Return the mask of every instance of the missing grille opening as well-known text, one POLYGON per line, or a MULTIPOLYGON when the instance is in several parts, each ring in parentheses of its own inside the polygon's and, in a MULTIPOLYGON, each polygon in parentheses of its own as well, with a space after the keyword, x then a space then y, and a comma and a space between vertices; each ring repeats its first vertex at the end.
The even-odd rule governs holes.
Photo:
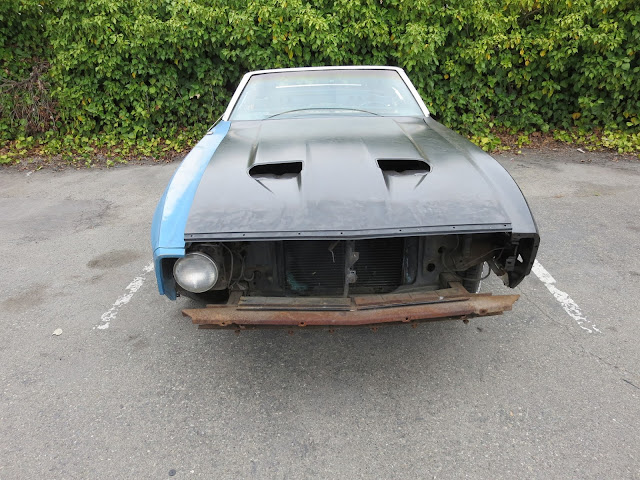
POLYGON ((262 164, 254 165, 249 171, 249 173, 252 177, 257 176, 271 175, 279 177, 286 175, 297 175, 301 173, 302 167, 302 162, 296 161, 298 162, 290 162, 266 164, 262 164))
POLYGON ((401 173, 408 172, 415 173, 413 172, 427 173, 430 171, 430 167, 424 160, 402 159, 378 159, 377 162, 380 169, 384 172, 392 172, 401 173))

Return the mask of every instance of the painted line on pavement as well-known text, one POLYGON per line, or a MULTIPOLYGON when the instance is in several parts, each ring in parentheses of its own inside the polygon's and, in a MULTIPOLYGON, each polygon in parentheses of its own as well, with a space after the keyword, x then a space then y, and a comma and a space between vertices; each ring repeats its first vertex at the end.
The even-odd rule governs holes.
POLYGON ((102 330, 109 328, 110 322, 116 319, 119 309, 123 306, 129 303, 135 293, 141 288, 145 281, 148 273, 154 270, 154 265, 153 262, 144 267, 142 275, 135 277, 125 289, 126 293, 122 295, 117 299, 109 310, 102 314, 101 319, 101 323, 94 328, 102 330))
POLYGON ((556 281, 546 269, 535 259, 532 269, 533 272, 552 294, 561 305, 568 315, 575 320, 579 327, 589 333, 602 332, 592 322, 588 321, 577 304, 571 299, 567 293, 560 290, 555 286, 556 281))

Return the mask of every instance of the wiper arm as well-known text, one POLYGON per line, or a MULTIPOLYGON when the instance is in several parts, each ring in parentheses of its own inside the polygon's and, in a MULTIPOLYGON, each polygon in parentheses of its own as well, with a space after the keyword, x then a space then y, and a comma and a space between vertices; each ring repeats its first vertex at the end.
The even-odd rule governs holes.
POLYGON ((353 111, 365 113, 370 114, 376 116, 380 116, 380 114, 366 110, 354 108, 330 107, 315 107, 311 108, 306 108, 294 109, 285 111, 275 114, 269 116, 264 119, 271 119, 281 115, 283 115, 303 111, 310 111, 323 110, 321 111, 330 110, 340 110, 353 111))

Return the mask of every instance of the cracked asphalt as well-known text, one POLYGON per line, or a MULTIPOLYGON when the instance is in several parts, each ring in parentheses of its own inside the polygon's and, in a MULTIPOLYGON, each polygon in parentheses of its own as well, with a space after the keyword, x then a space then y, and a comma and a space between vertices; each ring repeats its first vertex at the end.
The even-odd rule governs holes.
MULTIPOLYGON (((14 169, 0 169, 0 240, 4 266, 0 280, 0 479, 198 478, 209 479, 396 478, 541 478, 640 478, 640 314, 640 163, 601 153, 583 153, 567 149, 497 156, 520 185, 536 217, 542 238, 538 260, 598 331, 585 332, 537 277, 531 274, 516 290, 522 296, 511 313, 464 323, 458 321, 383 328, 378 330, 300 331, 291 337, 282 331, 233 332, 196 330, 179 311, 192 303, 184 299, 174 303, 158 295, 153 274, 144 270, 150 263, 149 231, 153 210, 177 164, 123 167, 104 171, 86 170, 19 172, 14 169), (108 329, 99 329, 107 312, 112 312, 108 329)), ((507 292, 494 276, 483 284, 483 291, 507 292)))

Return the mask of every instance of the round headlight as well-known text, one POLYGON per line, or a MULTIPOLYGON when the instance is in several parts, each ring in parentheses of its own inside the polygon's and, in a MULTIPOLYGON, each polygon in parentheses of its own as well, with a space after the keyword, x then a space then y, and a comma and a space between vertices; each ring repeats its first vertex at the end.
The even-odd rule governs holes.
POLYGON ((208 256, 199 252, 193 252, 177 260, 174 266, 173 272, 176 282, 184 289, 190 292, 197 293, 201 293, 209 290, 214 286, 218 279, 218 268, 214 261, 208 256))

